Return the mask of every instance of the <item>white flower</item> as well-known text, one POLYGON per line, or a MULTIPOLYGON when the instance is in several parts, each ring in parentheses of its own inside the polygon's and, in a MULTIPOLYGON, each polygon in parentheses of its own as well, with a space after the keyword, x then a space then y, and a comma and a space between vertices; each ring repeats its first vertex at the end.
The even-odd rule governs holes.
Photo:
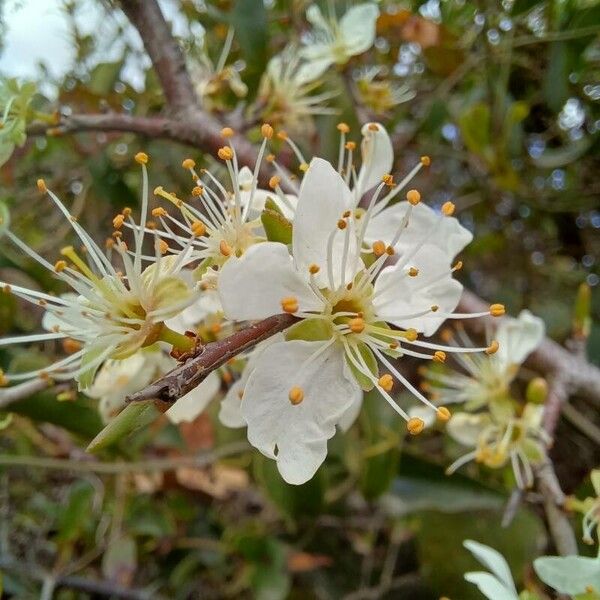
MULTIPOLYGON (((225 163, 229 177, 229 190, 206 168, 197 173, 193 159, 183 160, 183 167, 189 170, 196 184, 192 192, 195 202, 186 202, 159 186, 154 190, 155 194, 169 201, 181 211, 181 218, 177 219, 160 206, 151 212, 159 221, 162 228, 155 233, 161 238, 165 252, 178 256, 186 252, 185 263, 202 261, 202 270, 209 268, 218 269, 232 257, 239 257, 251 246, 266 239, 259 213, 269 197, 284 214, 294 214, 296 200, 295 196, 283 193, 279 185, 279 178, 275 176, 271 179, 272 191, 258 189, 258 175, 268 139, 273 135, 273 128, 266 124, 262 126, 263 142, 259 149, 256 165, 253 171, 246 167, 240 168, 234 146, 226 145, 219 149, 218 156, 225 163)), ((229 138, 234 132, 225 127, 222 132, 225 139, 229 138)))
MULTIPOLYGON (((9 374, 2 377, 11 381, 25 380, 33 377, 48 376, 58 380, 76 379, 81 389, 88 387, 98 367, 108 358, 121 359, 130 356, 140 348, 151 345, 160 339, 173 343, 172 333, 164 325, 164 321, 173 317, 196 300, 198 292, 180 277, 180 271, 188 257, 189 245, 177 256, 161 256, 159 239, 155 235, 155 256, 151 265, 144 269, 142 250, 145 232, 132 219, 130 209, 126 209, 112 221, 117 230, 126 224, 134 230, 134 250, 130 251, 120 237, 121 231, 116 231, 116 242, 110 242, 108 253, 104 253, 53 192, 47 189, 42 179, 37 183, 41 192, 47 193, 71 224, 85 250, 84 259, 71 245, 61 249, 62 258, 53 265, 39 255, 7 229, 4 234, 24 252, 39 263, 72 289, 73 293, 59 297, 2 282, 5 291, 43 307, 46 312, 45 325, 53 328, 50 333, 1 339, 0 346, 48 340, 64 340, 65 347, 71 354, 46 368, 24 373, 9 374), (110 260, 113 251, 118 254, 122 262, 123 271, 117 271, 110 260)), ((143 179, 141 222, 145 223, 148 209, 148 179, 145 164, 149 158, 141 152, 135 159, 142 165, 143 179)), ((180 335, 177 340, 191 349, 195 342, 180 335)))
POLYGON ((235 66, 226 64, 233 41, 234 35, 234 30, 230 28, 217 63, 213 63, 207 51, 203 28, 199 51, 194 58, 188 60, 190 75, 197 95, 204 107, 210 110, 221 108, 222 105, 219 98, 221 92, 226 91, 226 86, 239 98, 245 97, 247 93, 247 86, 243 83, 238 70, 235 66))
POLYGON ((311 63, 311 68, 315 77, 320 77, 332 64, 345 65, 351 57, 365 52, 373 45, 376 32, 376 22, 379 15, 379 10, 375 3, 364 3, 351 7, 339 21, 331 10, 327 18, 322 14, 320 9, 316 4, 309 7, 306 13, 307 19, 313 27, 309 42, 300 52, 301 56, 311 63))
MULTIPOLYGON (((440 226, 440 220, 453 218, 443 214, 435 219, 431 227, 414 233, 410 218, 392 238, 393 245, 399 244, 403 235, 415 235, 416 242, 402 253, 394 266, 385 266, 389 255, 384 251, 368 269, 360 256, 365 251, 364 230, 370 215, 369 211, 355 215, 353 194, 339 174, 324 160, 314 158, 302 182, 294 224, 291 257, 285 244, 267 242, 252 246, 238 259, 232 259, 223 266, 218 281, 218 289, 226 317, 236 320, 261 319, 284 311, 299 317, 302 322, 287 332, 287 340, 270 346, 259 356, 243 391, 242 413, 247 424, 249 441, 267 455, 277 460, 278 468, 286 481, 299 484, 310 478, 325 458, 328 439, 334 435, 336 426, 362 393, 357 381, 366 389, 375 387, 401 416, 406 419, 410 433, 417 433, 423 429, 422 419, 410 419, 390 395, 394 380, 390 374, 379 375, 377 359, 401 382, 445 421, 449 415, 445 408, 437 409, 401 375, 389 359, 403 354, 442 361, 446 351, 482 351, 490 349, 460 349, 444 347, 418 340, 417 331, 431 335, 456 306, 463 287, 453 279, 448 257, 441 249, 451 245, 450 239, 443 239, 444 233, 455 231, 440 226), (417 278, 411 266, 416 260, 422 270, 417 278), (421 349, 435 350, 434 354, 424 354, 421 349)), ((389 254, 395 253, 389 243, 389 254)))
POLYGON ((467 402, 467 409, 474 410, 495 401, 505 401, 509 396, 509 388, 523 362, 542 342, 545 332, 544 321, 526 310, 522 310, 517 319, 507 318, 502 321, 494 333, 500 349, 493 355, 488 357, 474 356, 465 356, 460 358, 460 365, 466 370, 467 374, 457 372, 443 373, 432 369, 427 372, 428 381, 434 388, 441 401, 445 404, 467 402))
POLYGON ((336 92, 323 92, 312 95, 321 85, 319 74, 315 74, 312 63, 302 59, 298 52, 297 48, 289 46, 282 53, 271 58, 261 79, 257 100, 258 108, 265 119, 276 125, 281 125, 293 131, 299 131, 303 129, 312 127, 312 117, 318 115, 335 114, 337 109, 325 107, 325 103, 337 95, 336 92))
POLYGON ((519 488, 529 488, 533 483, 534 478, 531 465, 539 464, 544 460, 547 447, 550 441, 542 426, 542 418, 543 406, 528 403, 519 417, 512 411, 497 411, 493 413, 454 413, 447 425, 447 432, 461 444, 475 448, 475 449, 457 460, 446 470, 449 475, 469 461, 474 460, 490 468, 502 468, 510 461, 519 488))

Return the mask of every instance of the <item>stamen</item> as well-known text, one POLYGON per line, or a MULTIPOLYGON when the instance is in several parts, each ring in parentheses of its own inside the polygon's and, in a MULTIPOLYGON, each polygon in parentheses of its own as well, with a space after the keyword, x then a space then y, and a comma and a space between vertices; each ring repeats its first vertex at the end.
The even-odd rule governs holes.
POLYGON ((233 129, 229 127, 223 127, 221 131, 221 135, 222 137, 227 139, 233 137, 235 133, 233 129))
POLYGON ((490 344, 488 348, 485 349, 485 353, 489 355, 493 355, 494 354, 498 351, 499 347, 499 345, 498 341, 494 340, 490 343, 490 344))
POLYGON ((270 124, 266 123, 264 123, 261 127, 261 135, 266 139, 271 139, 273 136, 274 132, 273 128, 270 124))
POLYGON ((412 205, 414 206, 418 204, 421 200, 421 196, 419 192, 415 189, 412 189, 407 192, 406 197, 407 201, 412 205))
POLYGON ((219 246, 220 253, 224 256, 228 257, 230 256, 232 252, 232 248, 231 247, 225 240, 221 240, 219 246))
POLYGON ((363 318, 357 317, 358 318, 351 319, 348 324, 350 329, 353 333, 361 333, 364 331, 365 327, 365 322, 363 318))
POLYGON ((410 267, 408 271, 408 275, 411 277, 415 277, 419 274, 419 270, 418 269, 414 267, 410 267))
POLYGON ((500 304, 492 304, 490 307, 490 315, 496 317, 503 316, 505 313, 505 309, 504 305, 500 304))
POLYGON ((443 363, 446 361, 446 353, 443 351, 439 351, 439 350, 434 353, 432 359, 434 362, 443 363))
POLYGON ((386 249, 385 243, 383 241, 379 240, 375 241, 372 245, 372 249, 373 253, 376 257, 380 257, 381 256, 385 253, 386 249))
POLYGON ((443 422, 447 422, 451 417, 451 413, 450 413, 449 409, 444 406, 440 406, 436 412, 437 419, 443 422))
POLYGON ((224 146, 224 147, 219 148, 217 154, 220 159, 225 161, 229 161, 233 159, 234 154, 232 148, 228 146, 224 146))
POLYGON ((149 158, 147 154, 143 152, 139 152, 134 156, 134 160, 139 164, 147 164, 149 159, 149 158))
POLYGON ((196 164, 194 160, 190 158, 187 158, 182 161, 182 167, 187 170, 191 170, 195 168, 196 164))
POLYGON ((47 193, 47 187, 45 182, 44 179, 41 178, 37 180, 37 186, 38 190, 42 193, 47 193))
POLYGON ((452 216, 455 211, 455 207, 454 203, 448 201, 443 204, 441 209, 443 214, 446 216, 452 216))

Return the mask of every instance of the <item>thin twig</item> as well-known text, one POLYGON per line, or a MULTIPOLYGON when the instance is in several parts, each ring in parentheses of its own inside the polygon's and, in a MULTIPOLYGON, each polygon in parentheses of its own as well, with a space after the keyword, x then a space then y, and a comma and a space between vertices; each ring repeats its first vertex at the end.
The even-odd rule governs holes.
POLYGON ((279 314, 268 318, 241 330, 222 340, 206 345, 201 353, 177 367, 152 384, 127 398, 127 402, 136 402, 155 399, 170 403, 174 402, 200 384, 210 373, 237 355, 256 346, 260 342, 287 328, 298 320, 291 314, 279 314))
POLYGON ((249 449, 249 445, 245 442, 238 442, 226 445, 211 451, 196 455, 183 456, 175 458, 153 459, 131 462, 117 462, 111 463, 91 460, 87 461, 68 459, 13 455, 0 455, 0 466, 14 466, 86 473, 92 472, 100 474, 112 475, 150 471, 171 471, 183 466, 194 467, 203 467, 211 464, 223 458, 243 452, 249 449))

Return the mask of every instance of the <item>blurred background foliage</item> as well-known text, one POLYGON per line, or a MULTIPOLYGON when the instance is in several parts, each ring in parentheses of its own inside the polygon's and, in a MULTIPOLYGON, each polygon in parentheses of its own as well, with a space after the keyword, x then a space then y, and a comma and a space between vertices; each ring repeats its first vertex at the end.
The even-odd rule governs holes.
MULTIPOLYGON (((93 402, 65 387, 18 402, 1 418, 0 495, 0 568, 6 597, 33 598, 50 586, 44 572, 56 574, 58 599, 97 597, 68 583, 70 578, 101 579, 141 597, 196 598, 247 597, 268 598, 478 598, 478 593, 462 581, 462 573, 476 565, 460 544, 469 537, 503 551, 520 581, 532 581, 528 562, 547 544, 539 514, 522 509, 508 529, 500 526, 504 503, 514 483, 508 473, 488 473, 474 465, 452 479, 442 475, 447 458, 457 451, 440 433, 403 441, 396 418, 384 403, 369 399, 353 430, 332 440, 326 465, 311 482, 296 488, 283 483, 272 464, 243 446, 243 432, 224 431, 211 413, 179 428, 161 421, 104 454, 106 473, 81 451, 102 425, 93 402), (199 451, 215 453, 212 463, 199 469, 188 456, 199 451)), ((314 125, 293 138, 308 152, 336 157, 339 120, 347 121, 357 142, 362 117, 383 121, 395 139, 398 173, 406 173, 423 153, 433 156, 432 166, 415 184, 433 206, 453 199, 463 223, 477 233, 464 255, 463 283, 481 296, 504 303, 513 315, 525 306, 544 318, 550 336, 564 341, 586 322, 590 357, 600 357, 599 299, 600 199, 600 4, 592 0, 432 1, 382 2, 375 47, 342 70, 329 69, 321 87, 337 93, 328 103, 338 114, 315 117, 314 125), (575 299, 583 282, 593 289, 591 307, 580 310, 575 299), (411 100, 396 104, 399 90, 411 100), (375 75, 364 70, 371 65, 381 66, 375 75)), ((105 238, 115 211, 138 204, 141 177, 130 157, 142 149, 151 156, 151 183, 168 189, 188 190, 189 179, 180 164, 189 155, 202 165, 214 159, 174 143, 127 134, 97 133, 39 137, 24 135, 28 118, 52 121, 55 110, 67 114, 113 110, 136 115, 156 115, 164 108, 160 86, 116 2, 97 2, 110 30, 82 28, 89 2, 62 2, 76 59, 73 68, 60 79, 40 65, 36 94, 24 81, 7 83, 18 95, 9 133, 5 122, 0 153, 16 150, 0 171, 0 202, 10 209, 12 228, 42 255, 52 258, 72 235, 69 227, 35 191, 35 179, 43 176, 97 240, 105 238), (108 47, 120 55, 104 63, 108 47), (137 85, 126 74, 136 71, 137 85)), ((249 92, 242 98, 225 78, 216 77, 209 93, 211 110, 251 135, 261 118, 260 80, 269 58, 306 30, 306 0, 164 1, 170 15, 176 12, 182 44, 191 60, 206 51, 215 65, 231 26, 236 32, 229 60, 249 92)), ((594 449, 567 423, 559 431, 558 463, 574 492, 594 462, 594 449)), ((61 292, 56 280, 4 242, 0 248, 0 279, 61 292)), ((39 311, 0 293, 0 334, 33 332, 39 324, 39 311)), ((0 364, 14 369, 42 365, 56 349, 50 344, 33 349, 0 349, 0 364)), ((4 2, 3 17, 24 3, 4 2)))

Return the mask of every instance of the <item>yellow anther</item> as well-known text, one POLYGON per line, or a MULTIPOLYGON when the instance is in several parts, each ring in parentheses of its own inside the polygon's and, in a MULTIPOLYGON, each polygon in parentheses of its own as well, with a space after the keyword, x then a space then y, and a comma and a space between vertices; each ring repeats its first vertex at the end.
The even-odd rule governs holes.
POLYGON ((320 267, 316 264, 315 265, 314 263, 309 266, 309 273, 313 275, 315 275, 320 271, 320 267))
POLYGON ((386 246, 384 242, 380 240, 377 241, 376 241, 372 244, 372 248, 374 255, 378 257, 383 255, 384 254, 386 250, 386 246))
POLYGON ((350 128, 348 124, 344 122, 339 122, 336 127, 339 131, 343 133, 348 133, 350 132, 350 128))
POLYGON ((288 398, 292 405, 298 405, 303 401, 304 397, 304 392, 302 388, 298 386, 293 386, 289 391, 288 398))
POLYGON ((499 347, 499 342, 495 340, 493 340, 485 351, 486 354, 490 355, 494 354, 498 351, 499 347))
POLYGON ((413 417, 408 420, 407 424, 407 428, 408 432, 412 435, 416 435, 420 434, 423 430, 425 426, 424 422, 421 418, 413 417))
POLYGON ((344 145, 345 149, 353 151, 356 149, 356 143, 353 141, 349 141, 344 145))
POLYGON ((302 172, 306 172, 308 170, 309 166, 307 163, 301 163, 299 166, 299 170, 302 172))
POLYGON ((233 137, 234 133, 234 131, 232 128, 228 127, 224 127, 223 129, 222 127, 221 133, 222 137, 227 138, 225 139, 233 137))
POLYGON ((455 204, 450 201, 446 201, 442 206, 442 213, 447 216, 452 216, 455 211, 455 204))
POLYGON ((386 373, 380 377, 378 381, 378 385, 387 392, 391 392, 393 388, 394 382, 393 378, 390 374, 386 373))
POLYGON ((279 176, 275 175, 270 178, 268 183, 270 188, 272 189, 276 189, 282 179, 279 176))
POLYGON ((216 335, 222 330, 222 324, 217 322, 218 323, 213 323, 210 327, 211 334, 212 333, 216 335))
POLYGON ((231 384, 233 380, 233 376, 232 375, 229 371, 225 371, 221 374, 221 378, 223 382, 227 385, 231 384))
POLYGON ((202 222, 198 220, 199 221, 194 221, 191 225, 191 229, 194 236, 199 237, 204 236, 206 233, 206 226, 202 222))
POLYGON ((463 262, 458 260, 452 268, 453 271, 457 271, 462 269, 463 267, 463 262))
POLYGON ((369 123, 368 126, 368 130, 373 131, 379 131, 379 126, 375 123, 369 123))
POLYGON ((187 158, 182 161, 182 167, 187 170, 194 169, 196 164, 194 160, 190 158, 187 158))
POLYGON ((69 354, 73 354, 79 351, 82 347, 82 343, 78 341, 71 338, 67 338, 62 341, 62 346, 65 353, 69 354))
POLYGON ((395 251, 393 247, 391 246, 387 246, 385 250, 386 254, 390 255, 388 256, 393 256, 395 253, 395 251))
POLYGON ((394 341, 389 344, 388 347, 393 350, 397 349, 399 347, 399 343, 394 341))
POLYGON ((134 160, 139 164, 147 164, 149 159, 148 155, 143 152, 139 152, 134 156, 134 160))
POLYGON ((491 316, 497 317, 502 316, 505 314, 505 306, 501 304, 492 304, 490 307, 490 312, 491 316))
POLYGON ((154 230, 157 229, 157 225, 156 222, 149 220, 145 223, 146 228, 150 230, 154 230))
POLYGON ((352 212, 350 210, 346 210, 342 215, 343 218, 347 218, 351 216, 352 214, 352 212))
POLYGON ((436 413, 437 419, 443 422, 447 422, 450 418, 451 414, 448 408, 444 406, 440 406, 437 410, 436 413))
POLYGON ((414 267, 410 267, 408 271, 408 275, 411 277, 415 277, 419 274, 419 270, 418 269, 414 267))
POLYGON ((132 209, 128 207, 125 207, 122 211, 123 216, 126 218, 127 218, 131 215, 132 211, 132 209))
POLYGON ((437 305, 432 305, 430 308, 431 311, 433 312, 437 312, 439 310, 439 306, 437 305))
POLYGON ((113 239, 111 238, 107 238, 105 241, 105 247, 108 249, 113 248, 115 243, 113 239))
POLYGON ((288 139, 288 135, 286 131, 282 130, 277 133, 277 137, 281 140, 285 140, 288 139))
POLYGON ((406 197, 407 201, 413 206, 418 204, 421 200, 421 196, 418 190, 414 189, 412 189, 407 192, 406 197))
POLYGON ((12 292, 12 287, 8 284, 7 284, 2 287, 2 292, 6 294, 11 294, 12 292))
POLYGON ((227 161, 232 159, 233 157, 233 150, 228 146, 224 146, 219 149, 217 153, 218 157, 222 160, 223 160, 227 161))
POLYGON ((444 363, 446 360, 446 353, 443 351, 436 351, 431 359, 435 362, 444 363))
POLYGON ((153 194, 156 195, 161 195, 165 193, 163 187, 161 186, 156 186, 153 191, 153 194))
POLYGON ((361 333, 364 331, 365 327, 365 323, 363 318, 357 317, 350 320, 348 324, 350 329, 353 333, 361 333))
POLYGON ((0 387, 4 387, 8 385, 9 381, 7 377, 5 375, 3 370, 1 368, 0 371, 0 387))
POLYGON ((163 255, 167 253, 169 249, 168 243, 164 240, 160 239, 158 243, 158 248, 161 254, 163 254, 163 255))
POLYGON ((117 214, 113 219, 112 223, 114 228, 118 230, 122 227, 124 222, 125 218, 123 214, 117 214))
POLYGON ((343 219, 339 219, 337 223, 337 227, 341 230, 342 230, 346 229, 347 225, 347 222, 343 219))
POLYGON ((37 180, 37 186, 38 190, 42 193, 47 193, 47 187, 44 179, 41 178, 37 180))
POLYGON ((292 296, 282 298, 281 303, 282 310, 287 313, 292 314, 298 311, 299 305, 297 298, 292 296))
POLYGON ((389 174, 385 174, 382 178, 383 184, 384 182, 387 186, 392 187, 395 185, 393 178, 393 175, 389 174))
POLYGON ((159 207, 152 209, 151 213, 153 217, 166 217, 168 214, 166 210, 162 207, 159 207))
POLYGON ((222 255, 227 257, 231 255, 232 251, 231 247, 225 240, 221 240, 219 246, 219 250, 222 255))
POLYGON ((65 270, 67 266, 67 262, 63 260, 58 260, 54 265, 54 272, 59 273, 65 270))
POLYGON ((196 197, 200 197, 203 193, 203 187, 199 186, 195 186, 192 190, 192 196, 196 197))
POLYGON ((266 161, 270 163, 271 163, 276 160, 274 159, 276 158, 274 154, 268 154, 265 158, 266 161))
POLYGON ((420 161, 422 165, 427 167, 430 166, 431 162, 431 160, 429 156, 425 155, 420 157, 420 161))
POLYGON ((273 128, 270 124, 266 123, 264 123, 261 127, 261 134, 263 138, 270 139, 273 137, 274 132, 273 128))
POLYGON ((407 341, 411 342, 417 340, 418 336, 418 334, 417 330, 413 328, 408 328, 404 333, 404 337, 407 341))

